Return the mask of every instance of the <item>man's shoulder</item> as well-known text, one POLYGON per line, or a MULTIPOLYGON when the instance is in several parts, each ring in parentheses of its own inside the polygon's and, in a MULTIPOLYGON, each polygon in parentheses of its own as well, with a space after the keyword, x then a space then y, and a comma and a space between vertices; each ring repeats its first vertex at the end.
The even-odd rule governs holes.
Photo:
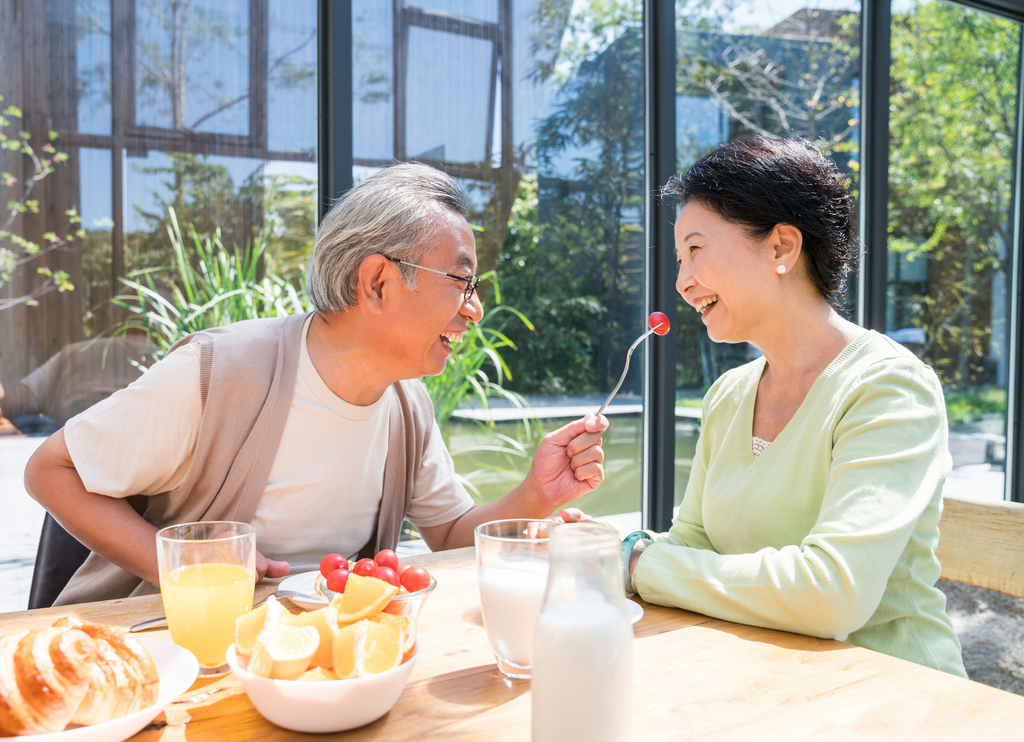
POLYGON ((419 428, 434 422, 434 411, 433 404, 425 385, 418 379, 408 379, 395 382, 393 386, 399 406, 405 416, 412 419, 419 428))
POLYGON ((308 315, 303 314, 245 320, 226 325, 210 328, 193 333, 178 341, 172 349, 190 343, 213 343, 219 348, 243 348, 247 346, 272 345, 279 343, 282 335, 290 329, 300 328, 308 315))

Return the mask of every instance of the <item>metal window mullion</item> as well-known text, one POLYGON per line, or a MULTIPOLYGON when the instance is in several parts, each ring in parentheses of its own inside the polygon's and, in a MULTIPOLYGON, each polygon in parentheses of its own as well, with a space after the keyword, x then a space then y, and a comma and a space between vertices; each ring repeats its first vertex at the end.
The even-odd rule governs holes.
POLYGON ((888 184, 889 142, 889 101, 891 49, 891 13, 889 0, 865 0, 862 13, 861 88, 861 126, 862 130, 860 216, 859 222, 862 250, 858 274, 857 320, 859 325, 884 333, 886 328, 888 184))
POLYGON ((1017 502, 1024 502, 1024 476, 1017 462, 1024 461, 1024 438, 1019 430, 1024 410, 1024 381, 1021 377, 1021 351, 1024 346, 1024 299, 1021 294, 1024 287, 1024 262, 1022 254, 1024 247, 1024 167, 1024 67, 1024 27, 1022 27, 1018 51, 1018 101, 1013 164, 1014 168, 1013 187, 1013 224, 1009 281, 1010 305, 1008 309, 1008 331, 1009 345, 1008 362, 1006 447, 1005 456, 1005 499, 1017 502))
POLYGON ((267 116, 268 112, 269 74, 269 0, 250 0, 249 25, 249 115, 248 136, 250 148, 254 151, 267 149, 268 135, 267 116))
MULTIPOLYGON (((645 231, 648 247, 646 259, 647 293, 647 311, 663 311, 671 317, 675 314, 673 210, 657 196, 659 189, 675 173, 676 161, 675 78, 676 68, 674 0, 646 0, 644 5, 645 121, 645 190, 646 196, 645 231)), ((643 422, 643 478, 641 511, 643 527, 665 532, 670 527, 674 502, 675 456, 675 400, 676 330, 674 326, 668 335, 648 343, 645 349, 645 398, 643 422)))
POLYGON ((318 97, 318 222, 323 219, 332 204, 352 186, 353 145, 352 60, 352 0, 318 0, 318 64, 317 75, 318 97))

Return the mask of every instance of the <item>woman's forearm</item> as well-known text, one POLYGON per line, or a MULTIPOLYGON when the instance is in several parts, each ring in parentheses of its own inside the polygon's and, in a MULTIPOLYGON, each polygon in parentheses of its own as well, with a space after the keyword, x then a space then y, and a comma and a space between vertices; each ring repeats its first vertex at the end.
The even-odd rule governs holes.
POLYGON ((126 500, 92 493, 86 490, 67 449, 62 428, 45 441, 30 458, 25 471, 25 487, 29 494, 52 514, 55 519, 73 536, 105 559, 155 585, 159 585, 155 538, 156 528, 144 520, 126 500))

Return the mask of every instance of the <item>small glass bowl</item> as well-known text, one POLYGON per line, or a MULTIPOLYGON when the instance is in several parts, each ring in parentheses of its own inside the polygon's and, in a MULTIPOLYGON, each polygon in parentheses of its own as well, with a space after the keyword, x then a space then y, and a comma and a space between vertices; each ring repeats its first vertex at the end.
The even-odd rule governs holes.
MULTIPOLYGON (((388 605, 384 608, 384 612, 402 616, 413 616, 417 621, 428 596, 436 588, 437 582, 433 575, 430 575, 430 583, 427 587, 415 592, 395 595, 388 605)), ((330 601, 342 593, 337 593, 327 588, 324 577, 318 574, 314 584, 314 592, 330 601)))

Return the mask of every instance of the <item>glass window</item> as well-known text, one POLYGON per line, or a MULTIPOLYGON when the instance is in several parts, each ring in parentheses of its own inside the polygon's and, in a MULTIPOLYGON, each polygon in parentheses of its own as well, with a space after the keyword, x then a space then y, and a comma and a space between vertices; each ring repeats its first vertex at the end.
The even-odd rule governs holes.
MULTIPOLYGON (((849 178, 850 189, 856 194, 859 165, 859 74, 860 2, 837 0, 812 8, 803 2, 764 3, 743 1, 735 4, 706 6, 680 0, 676 5, 677 74, 676 79, 676 131, 678 171, 684 172, 698 159, 723 144, 760 135, 805 138, 815 142, 849 178)), ((761 355, 754 346, 711 343, 698 314, 677 297, 677 340, 676 461, 675 505, 682 502, 699 433, 703 394, 722 373, 761 355)), ((854 301, 847 297, 845 310, 849 315, 854 301)))
POLYGON ((944 387, 954 468, 945 485, 945 492, 1003 499, 1009 347, 1008 324, 1012 203, 1021 24, 944 1, 901 3, 893 8, 889 170, 888 265, 886 329, 890 337, 910 348, 936 371, 944 387))
MULTIPOLYGON (((639 0, 609 4, 538 0, 406 3, 378 0, 353 6, 355 179, 394 160, 420 159, 439 166, 457 178, 469 197, 481 271, 496 271, 496 278, 481 285, 488 316, 481 325, 486 331, 501 331, 513 346, 497 347, 507 367, 498 372, 481 353, 481 340, 469 338, 440 379, 427 380, 437 400, 456 400, 435 406, 458 469, 479 502, 494 500, 523 479, 540 434, 597 409, 620 377, 627 347, 644 329, 644 78, 642 4, 639 0), (478 361, 490 383, 496 384, 486 410, 463 383, 478 361)), ((608 477, 600 489, 576 503, 587 512, 599 516, 628 513, 623 523, 640 526, 642 351, 638 351, 611 411, 614 423, 605 445, 608 477)))
POLYGON ((4 577, 0 611, 25 608, 42 511, 21 489, 25 462, 42 440, 72 416, 131 382, 161 349, 144 331, 109 337, 128 314, 111 303, 113 296, 133 292, 122 280, 152 282, 172 303, 184 278, 170 267, 176 258, 168 231, 172 210, 181 229, 184 263, 198 270, 201 257, 190 234, 194 227, 200 245, 211 244, 213 260, 265 241, 260 270, 297 287, 316 227, 316 0, 10 0, 0 11, 0 107, 7 146, 0 150, 0 202, 20 204, 0 212, 0 409, 0 544, 15 544, 14 571, 4 577))

